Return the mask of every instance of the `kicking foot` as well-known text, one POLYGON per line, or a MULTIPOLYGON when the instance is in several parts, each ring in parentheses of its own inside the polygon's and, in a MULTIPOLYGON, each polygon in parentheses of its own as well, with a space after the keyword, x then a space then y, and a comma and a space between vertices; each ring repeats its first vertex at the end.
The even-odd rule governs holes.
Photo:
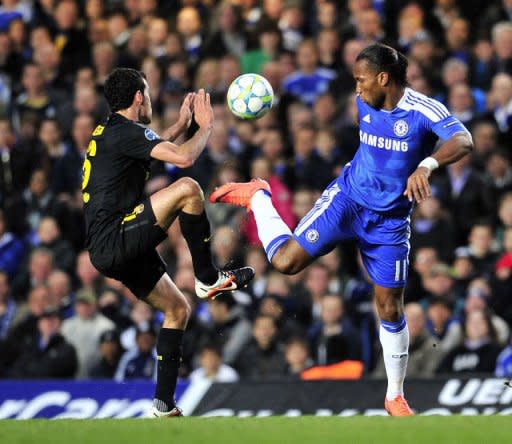
POLYGON ((219 293, 229 291, 233 291, 244 287, 254 278, 254 269, 250 267, 245 267, 226 271, 219 271, 219 276, 217 281, 209 286, 196 279, 195 282, 195 288, 197 296, 202 299, 207 299, 214 300, 219 293))
POLYGON ((157 409, 153 406, 151 409, 150 416, 154 418, 178 417, 184 416, 183 415, 182 410, 178 407, 176 406, 171 410, 167 412, 162 412, 157 409))
POLYGON ((385 408, 390 416, 414 416, 414 413, 403 396, 399 395, 392 400, 385 399, 385 408))
POLYGON ((212 203, 227 203, 238 206, 244 207, 248 210, 250 210, 250 204, 253 196, 258 190, 263 190, 271 194, 271 190, 269 185, 264 179, 253 179, 249 182, 241 183, 230 182, 219 187, 210 195, 209 200, 212 203))

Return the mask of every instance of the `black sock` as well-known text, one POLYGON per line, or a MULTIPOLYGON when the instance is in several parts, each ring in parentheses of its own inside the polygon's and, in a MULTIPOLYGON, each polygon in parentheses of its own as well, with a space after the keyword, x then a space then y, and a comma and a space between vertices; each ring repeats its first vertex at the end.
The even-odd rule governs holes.
POLYGON ((212 284, 218 280, 218 272, 213 265, 211 254, 211 239, 210 224, 204 211, 199 215, 195 215, 183 212, 180 212, 179 219, 182 233, 188 245, 192 258, 195 276, 202 282, 206 284, 212 284))
POLYGON ((158 337, 156 349, 157 349, 157 379, 154 405, 161 411, 170 411, 175 405, 174 396, 182 354, 182 340, 184 331, 182 330, 167 328, 161 328, 158 337))

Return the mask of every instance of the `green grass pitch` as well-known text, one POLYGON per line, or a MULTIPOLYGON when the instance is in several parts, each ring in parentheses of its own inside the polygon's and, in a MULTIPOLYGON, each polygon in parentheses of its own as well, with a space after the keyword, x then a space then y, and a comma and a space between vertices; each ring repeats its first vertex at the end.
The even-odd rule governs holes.
POLYGON ((512 418, 508 416, 455 416, 447 417, 435 416, 408 418, 366 417, 352 417, 348 418, 303 416, 299 417, 241 418, 198 418, 99 420, 0 420, 0 444, 80 444, 84 443, 99 444, 131 443, 142 444, 148 443, 211 444, 262 444, 305 443, 309 444, 330 443, 353 444, 361 443, 376 444, 445 444, 503 444, 512 443, 512 418))

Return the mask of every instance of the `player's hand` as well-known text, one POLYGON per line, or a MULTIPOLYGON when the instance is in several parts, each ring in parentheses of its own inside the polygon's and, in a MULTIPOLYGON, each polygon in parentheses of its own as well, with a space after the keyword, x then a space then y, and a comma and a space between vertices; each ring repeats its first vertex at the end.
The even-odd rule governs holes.
POLYGON ((192 121, 194 106, 194 101, 195 93, 188 93, 185 98, 181 106, 179 113, 178 124, 182 127, 186 129, 190 127, 192 121))
POLYGON ((196 122, 200 128, 209 129, 213 127, 214 118, 213 111, 210 101, 210 94, 206 93, 204 89, 200 89, 195 95, 193 104, 194 108, 194 117, 196 122))
POLYGON ((411 203, 414 199, 418 203, 419 203, 427 199, 431 195, 431 191, 429 183, 429 179, 431 172, 428 168, 424 167, 418 167, 408 178, 406 190, 404 191, 403 195, 407 197, 411 203))

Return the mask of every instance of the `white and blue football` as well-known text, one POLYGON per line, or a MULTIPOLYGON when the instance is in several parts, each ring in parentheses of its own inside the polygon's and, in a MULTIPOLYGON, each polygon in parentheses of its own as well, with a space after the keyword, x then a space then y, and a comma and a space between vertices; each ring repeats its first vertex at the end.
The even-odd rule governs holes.
POLYGON ((274 97, 273 89, 267 79, 258 74, 253 73, 249 73, 238 76, 231 84, 227 93, 227 103, 230 110, 234 115, 242 119, 256 119, 262 117, 271 109, 274 97))

